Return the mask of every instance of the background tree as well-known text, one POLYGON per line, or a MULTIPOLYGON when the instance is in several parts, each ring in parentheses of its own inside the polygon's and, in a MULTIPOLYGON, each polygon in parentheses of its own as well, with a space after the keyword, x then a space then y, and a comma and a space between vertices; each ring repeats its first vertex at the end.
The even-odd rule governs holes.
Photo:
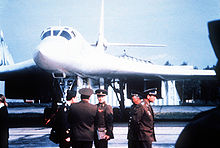
POLYGON ((163 65, 168 66, 172 66, 172 63, 171 65, 169 61, 165 61, 167 62, 163 65))
POLYGON ((214 64, 211 68, 208 64, 206 68, 203 69, 206 70, 215 70, 216 66, 214 64))
POLYGON ((189 64, 187 62, 183 61, 183 64, 182 62, 181 66, 185 66, 189 64))

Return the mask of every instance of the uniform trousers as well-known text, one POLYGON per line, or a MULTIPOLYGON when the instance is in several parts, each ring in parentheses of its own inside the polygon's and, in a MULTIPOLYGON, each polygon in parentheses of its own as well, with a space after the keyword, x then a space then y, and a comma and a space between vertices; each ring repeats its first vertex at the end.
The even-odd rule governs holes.
POLYGON ((8 129, 6 128, 0 128, 0 148, 8 148, 8 129))
POLYGON ((96 148, 108 148, 108 141, 104 139, 102 140, 96 140, 94 141, 95 147, 96 148))
POLYGON ((137 141, 129 140, 128 143, 128 148, 152 148, 152 143, 150 143, 146 141, 137 141))
POLYGON ((73 148, 92 148, 93 142, 94 141, 72 141, 72 145, 71 143, 72 147, 73 148))

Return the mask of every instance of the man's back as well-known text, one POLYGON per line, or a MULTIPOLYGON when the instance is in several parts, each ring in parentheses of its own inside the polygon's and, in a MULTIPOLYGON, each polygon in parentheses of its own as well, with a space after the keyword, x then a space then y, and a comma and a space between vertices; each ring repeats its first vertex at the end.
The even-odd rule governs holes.
POLYGON ((94 139, 94 122, 96 115, 97 109, 96 105, 93 105, 85 101, 81 101, 81 102, 74 104, 72 104, 70 110, 68 119, 70 123, 71 129, 71 140, 76 141, 93 141, 94 139))

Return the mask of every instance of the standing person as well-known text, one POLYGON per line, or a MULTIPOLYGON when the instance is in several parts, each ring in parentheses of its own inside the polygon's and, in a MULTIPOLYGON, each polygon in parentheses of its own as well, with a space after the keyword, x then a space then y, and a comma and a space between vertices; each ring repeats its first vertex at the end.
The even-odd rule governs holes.
MULTIPOLYGON (((131 97, 133 104, 131 107, 129 124, 128 127, 128 148, 151 148, 152 146, 152 141, 153 141, 157 140, 155 138, 153 125, 153 110, 148 110, 146 104, 142 105, 141 102, 141 98, 142 96, 138 93, 133 93, 135 94, 131 94, 131 97)), ((147 91, 145 91, 145 94, 149 92, 147 91)), ((147 101, 145 98, 144 101, 147 101)))
POLYGON ((144 126, 146 121, 145 117, 146 115, 145 110, 142 104, 141 103, 141 96, 137 93, 132 93, 131 96, 131 100, 133 104, 131 107, 130 114, 130 116, 128 126, 128 133, 127 137, 128 141, 128 148, 145 148, 144 146, 145 142, 144 132, 145 127, 144 126))
POLYGON ((93 93, 93 90, 89 88, 83 88, 79 90, 79 92, 81 95, 81 101, 78 103, 73 104, 71 105, 68 117, 68 120, 70 124, 70 128, 71 134, 70 133, 71 144, 72 148, 92 148, 92 146, 94 138, 94 124, 96 116, 97 110, 97 106, 89 103, 90 97, 93 93))
POLYGON ((144 91, 144 97, 143 99, 145 111, 147 112, 147 119, 148 121, 146 125, 146 129, 147 129, 146 133, 145 133, 148 138, 147 143, 148 141, 149 146, 148 147, 152 148, 152 142, 155 141, 156 141, 154 126, 154 114, 151 104, 150 106, 151 101, 153 103, 157 97, 157 88, 151 88, 144 91))
POLYGON ((70 148, 71 145, 70 140, 70 126, 68 122, 68 114, 70 107, 72 103, 76 103, 77 99, 76 95, 76 91, 72 90, 68 90, 67 93, 67 99, 66 103, 61 105, 62 106, 58 106, 58 109, 55 115, 55 120, 52 131, 56 132, 57 137, 59 145, 60 148, 70 148))
POLYGON ((8 113, 7 106, 8 106, 6 102, 6 97, 4 95, 0 94, 0 148, 8 148, 8 140, 9 136, 8 125, 8 113))
POLYGON ((106 97, 108 94, 107 90, 103 89, 99 89, 95 91, 96 94, 99 102, 97 105, 97 118, 95 126, 95 141, 94 139, 95 148, 107 148, 108 146, 108 140, 112 139, 114 138, 113 133, 113 111, 111 106, 106 104, 106 97))
POLYGON ((175 148, 197 148, 195 147, 202 148, 219 148, 220 146, 219 140, 220 126, 220 105, 215 108, 205 111, 203 111, 194 116, 194 117, 184 128, 180 134, 175 144, 175 148))

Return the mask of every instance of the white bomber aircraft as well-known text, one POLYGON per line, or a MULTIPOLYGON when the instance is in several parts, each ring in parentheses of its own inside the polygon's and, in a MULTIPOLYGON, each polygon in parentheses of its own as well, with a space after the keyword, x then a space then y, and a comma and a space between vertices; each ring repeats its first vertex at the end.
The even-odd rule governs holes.
MULTIPOLYGON (((89 83, 94 80, 100 84, 100 80, 104 80, 104 84, 110 85, 117 80, 119 83, 122 90, 125 83, 131 80, 160 80, 197 79, 214 79, 216 74, 214 70, 196 70, 192 68, 181 66, 165 66, 155 65, 149 62, 133 59, 126 57, 115 57, 104 52, 108 46, 126 46, 149 47, 160 47, 165 45, 142 44, 108 43, 104 38, 104 0, 102 1, 99 36, 96 44, 91 44, 86 41, 78 31, 70 27, 64 26, 56 26, 50 27, 44 30, 41 35, 41 41, 32 59, 24 62, 0 67, 0 80, 5 81, 5 95, 9 98, 48 99, 62 98, 65 100, 67 90, 74 88, 78 79, 91 80, 85 82, 89 85, 93 85, 89 83)), ((121 91, 120 95, 123 95, 123 91, 121 91)), ((113 89, 117 92, 116 88, 113 89)))

